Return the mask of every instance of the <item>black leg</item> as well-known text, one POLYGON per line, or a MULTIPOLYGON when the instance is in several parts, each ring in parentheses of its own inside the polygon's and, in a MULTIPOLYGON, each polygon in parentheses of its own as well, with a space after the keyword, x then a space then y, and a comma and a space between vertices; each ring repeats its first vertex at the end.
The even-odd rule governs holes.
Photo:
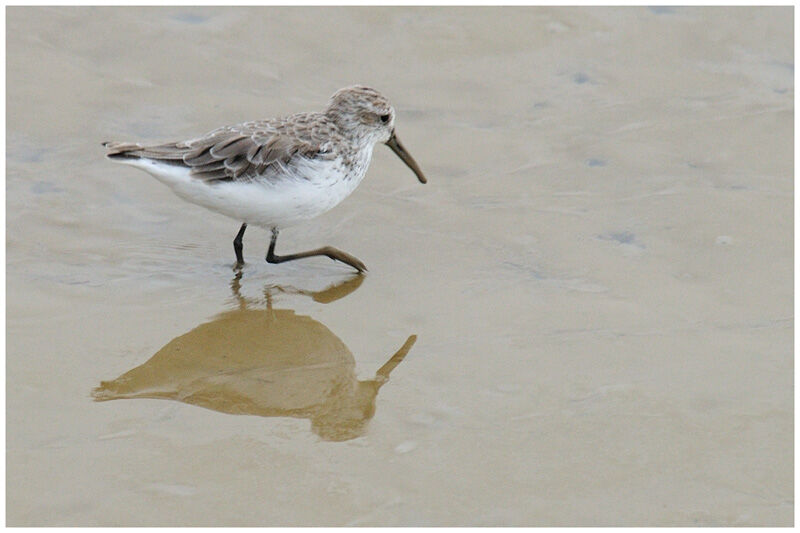
POLYGON ((266 259, 267 262, 275 264, 313 256, 326 256, 333 260, 338 260, 354 268, 359 272, 364 272, 367 270, 365 265, 357 258, 335 248, 328 246, 313 250, 282 256, 277 256, 274 252, 278 234, 278 229, 273 227, 271 240, 266 259))
POLYGON ((237 262, 237 266, 241 266, 244 264, 243 253, 242 254, 243 248, 242 239, 245 231, 247 227, 247 223, 243 223, 233 242, 234 249, 236 256, 237 262))

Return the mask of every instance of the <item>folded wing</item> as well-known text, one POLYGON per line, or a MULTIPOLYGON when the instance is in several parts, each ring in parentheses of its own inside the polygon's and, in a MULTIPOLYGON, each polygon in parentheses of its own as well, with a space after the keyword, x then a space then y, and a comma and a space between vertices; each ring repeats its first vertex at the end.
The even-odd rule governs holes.
POLYGON ((189 168, 193 176, 207 182, 246 180, 265 177, 291 165, 294 157, 310 158, 325 157, 326 153, 320 144, 302 140, 297 137, 257 123, 249 123, 245 125, 223 127, 197 139, 151 146, 137 144, 108 142, 102 144, 109 149, 107 156, 114 160, 135 159, 147 159, 189 168))

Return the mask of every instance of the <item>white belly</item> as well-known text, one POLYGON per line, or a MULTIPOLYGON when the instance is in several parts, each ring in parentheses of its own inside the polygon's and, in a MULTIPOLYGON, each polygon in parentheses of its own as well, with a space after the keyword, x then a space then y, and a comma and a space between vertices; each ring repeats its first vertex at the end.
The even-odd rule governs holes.
POLYGON ((267 228, 289 226, 317 216, 331 209, 352 193, 364 177, 368 163, 346 175, 339 161, 311 162, 290 172, 253 181, 235 181, 208 183, 193 177, 188 169, 144 159, 139 160, 121 161, 146 171, 168 186, 181 198, 232 218, 238 221, 267 228))

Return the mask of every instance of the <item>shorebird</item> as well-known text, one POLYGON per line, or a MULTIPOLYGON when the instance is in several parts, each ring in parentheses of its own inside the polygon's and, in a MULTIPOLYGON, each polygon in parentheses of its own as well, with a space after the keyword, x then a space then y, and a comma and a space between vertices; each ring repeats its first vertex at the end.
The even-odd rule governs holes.
POLYGON ((324 112, 303 113, 221 127, 195 139, 155 145, 119 142, 104 142, 108 159, 142 169, 169 187, 182 199, 238 220, 241 226, 233 242, 237 268, 244 264, 242 238, 249 223, 272 231, 266 259, 268 263, 279 263, 314 256, 325 256, 342 262, 363 273, 366 269, 365 264, 353 256, 330 246, 281 256, 275 254, 275 246, 280 229, 315 217, 331 209, 352 193, 366 174, 375 144, 381 142, 389 146, 414 173, 421 183, 428 182, 419 166, 400 142, 395 132, 395 110, 383 95, 370 87, 352 86, 336 91, 324 112))

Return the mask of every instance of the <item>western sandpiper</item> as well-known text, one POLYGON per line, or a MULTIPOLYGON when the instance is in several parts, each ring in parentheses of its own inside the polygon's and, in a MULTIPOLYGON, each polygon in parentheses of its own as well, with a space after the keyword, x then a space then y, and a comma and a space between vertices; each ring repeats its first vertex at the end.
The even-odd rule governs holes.
POLYGON ((317 216, 329 210, 351 194, 365 176, 376 143, 383 142, 398 155, 423 183, 427 181, 418 165, 400 142, 395 133, 395 111, 386 98, 374 89, 362 86, 353 86, 336 91, 324 112, 296 114, 288 117, 254 121, 218 128, 199 138, 157 145, 111 142, 102 143, 109 149, 107 158, 140 168, 171 188, 180 198, 235 219, 242 224, 233 242, 238 267, 244 263, 242 239, 248 223, 272 230, 266 262, 277 263, 308 257, 323 255, 347 264, 362 273, 367 268, 355 257, 330 246, 280 257, 274 253, 279 229, 317 216))

